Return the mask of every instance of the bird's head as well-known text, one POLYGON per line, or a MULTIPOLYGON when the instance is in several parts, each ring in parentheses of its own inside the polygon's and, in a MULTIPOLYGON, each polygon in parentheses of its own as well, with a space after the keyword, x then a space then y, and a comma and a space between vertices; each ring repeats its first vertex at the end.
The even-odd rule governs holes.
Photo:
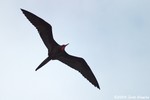
POLYGON ((61 50, 64 51, 65 47, 70 43, 61 45, 61 50))

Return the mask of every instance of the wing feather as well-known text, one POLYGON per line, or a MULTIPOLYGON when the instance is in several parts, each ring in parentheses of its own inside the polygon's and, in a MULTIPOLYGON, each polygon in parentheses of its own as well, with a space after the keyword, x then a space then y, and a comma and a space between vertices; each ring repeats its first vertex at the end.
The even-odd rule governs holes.
POLYGON ((53 38, 52 31, 52 26, 42 19, 35 15, 30 12, 23 9, 21 9, 23 13, 30 22, 35 26, 39 33, 41 38, 42 38, 43 41, 46 47, 47 47, 50 51, 53 46, 57 46, 59 44, 57 43, 56 42, 53 38))
POLYGON ((68 54, 64 51, 63 55, 58 58, 58 60, 66 64, 72 68, 78 71, 90 82, 95 86, 100 89, 99 85, 96 78, 93 73, 92 71, 86 62, 83 58, 73 56, 68 54))

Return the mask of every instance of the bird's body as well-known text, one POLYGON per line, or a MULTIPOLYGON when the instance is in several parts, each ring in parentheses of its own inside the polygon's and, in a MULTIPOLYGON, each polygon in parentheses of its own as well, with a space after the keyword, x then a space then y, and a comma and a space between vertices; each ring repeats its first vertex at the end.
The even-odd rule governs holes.
POLYGON ((36 69, 36 71, 47 63, 51 60, 58 60, 66 64, 72 68, 78 71, 88 80, 95 86, 100 89, 99 85, 95 77, 90 68, 84 59, 80 57, 76 57, 68 54, 65 50, 65 48, 68 44, 63 45, 59 45, 54 39, 52 33, 52 26, 42 19, 35 15, 31 13, 30 12, 23 9, 21 9, 24 14, 27 18, 37 29, 44 43, 48 50, 48 56, 36 69))

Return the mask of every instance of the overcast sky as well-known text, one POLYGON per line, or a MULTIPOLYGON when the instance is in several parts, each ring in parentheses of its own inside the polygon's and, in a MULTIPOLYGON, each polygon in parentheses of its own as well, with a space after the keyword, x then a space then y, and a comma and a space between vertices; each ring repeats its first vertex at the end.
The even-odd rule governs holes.
POLYGON ((0 72, 0 100, 116 100, 118 96, 125 96, 127 100, 132 96, 144 96, 150 97, 150 78, 149 80, 150 72, 150 0, 1 0, 0 3, 0 72), (70 54, 82 57, 86 60, 98 80, 101 90, 99 90, 91 84, 78 72, 72 69, 66 65, 58 61, 51 61, 42 68, 36 72, 34 70, 47 56, 47 50, 34 26, 30 23, 22 13, 20 7, 31 12, 42 18, 53 26, 53 35, 56 41, 60 44, 64 44, 69 43, 65 50, 70 54))

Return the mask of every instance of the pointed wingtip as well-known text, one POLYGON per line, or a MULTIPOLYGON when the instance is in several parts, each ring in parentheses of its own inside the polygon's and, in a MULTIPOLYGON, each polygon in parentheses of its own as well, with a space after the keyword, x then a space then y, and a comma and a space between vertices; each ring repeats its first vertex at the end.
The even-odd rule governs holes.
POLYGON ((27 10, 20 8, 20 10, 24 13, 29 12, 27 10))
POLYGON ((99 86, 96 87, 100 90, 101 90, 99 86))
POLYGON ((98 83, 96 84, 98 85, 94 85, 96 88, 100 90, 100 87, 98 83))
POLYGON ((22 12, 24 14, 26 10, 22 9, 21 7, 20 9, 22 12))
POLYGON ((97 80, 96 79, 95 77, 95 82, 91 82, 90 80, 90 83, 96 87, 96 88, 100 90, 101 89, 99 84, 97 80))
POLYGON ((21 11, 24 11, 24 9, 20 8, 21 11))

